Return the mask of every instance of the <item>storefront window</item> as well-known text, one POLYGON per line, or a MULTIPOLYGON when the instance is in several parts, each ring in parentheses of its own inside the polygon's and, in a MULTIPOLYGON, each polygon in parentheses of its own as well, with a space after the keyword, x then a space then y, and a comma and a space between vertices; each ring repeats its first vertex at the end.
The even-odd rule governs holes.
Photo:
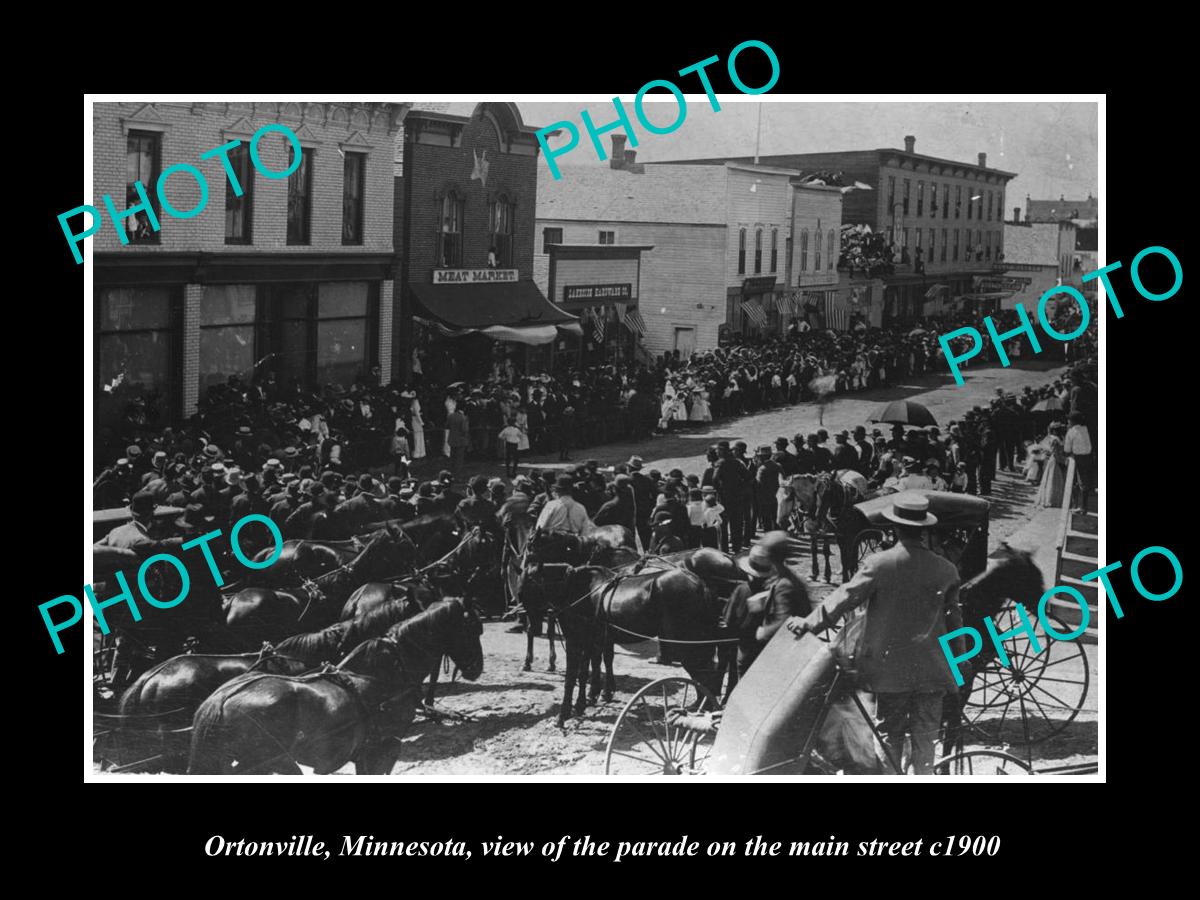
POLYGON ((97 368, 97 391, 110 384, 117 390, 146 398, 148 415, 156 419, 165 418, 171 393, 173 367, 172 340, 172 293, 166 288, 117 288, 98 291, 96 346, 97 368), (151 413, 152 405, 158 414, 151 413))
POLYGON ((201 299, 199 347, 199 375, 200 395, 204 396, 210 386, 225 383, 230 375, 238 375, 247 380, 252 376, 255 362, 255 324, 257 309, 257 288, 253 285, 206 285, 201 299))
POLYGON ((368 286, 366 282, 321 283, 318 288, 318 318, 316 338, 316 381, 321 384, 336 382, 348 385, 364 370, 367 362, 367 340, 368 286))

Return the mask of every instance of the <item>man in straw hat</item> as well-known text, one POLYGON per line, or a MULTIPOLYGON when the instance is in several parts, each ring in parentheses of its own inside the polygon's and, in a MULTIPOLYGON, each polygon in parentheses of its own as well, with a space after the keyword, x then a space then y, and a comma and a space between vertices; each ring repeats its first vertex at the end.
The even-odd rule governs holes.
MULTIPOLYGON (((956 690, 956 684, 939 643, 940 636, 963 625, 959 603, 960 576, 954 565, 928 548, 924 540, 925 530, 938 523, 924 494, 904 491, 893 496, 891 507, 883 513, 894 525, 899 539, 896 546, 867 558, 852 580, 836 589, 808 616, 790 620, 787 627, 798 636, 810 631, 819 632, 855 608, 866 606, 863 628, 844 627, 836 639, 842 654, 856 659, 860 689, 876 692, 878 716, 887 754, 898 765, 906 733, 912 740, 911 766, 915 775, 930 774, 934 758, 934 743, 940 727, 945 693, 956 690)), ((963 654, 965 638, 955 640, 955 653, 963 654)))

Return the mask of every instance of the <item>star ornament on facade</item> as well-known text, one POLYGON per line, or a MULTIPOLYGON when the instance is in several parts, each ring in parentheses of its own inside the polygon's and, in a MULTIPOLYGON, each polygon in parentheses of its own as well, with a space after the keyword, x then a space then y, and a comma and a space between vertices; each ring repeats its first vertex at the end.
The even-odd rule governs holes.
POLYGON ((470 177, 473 180, 477 179, 481 181, 482 186, 486 189, 486 181, 490 164, 487 159, 487 151, 483 150, 482 157, 477 151, 473 151, 474 155, 474 164, 472 173, 470 177))

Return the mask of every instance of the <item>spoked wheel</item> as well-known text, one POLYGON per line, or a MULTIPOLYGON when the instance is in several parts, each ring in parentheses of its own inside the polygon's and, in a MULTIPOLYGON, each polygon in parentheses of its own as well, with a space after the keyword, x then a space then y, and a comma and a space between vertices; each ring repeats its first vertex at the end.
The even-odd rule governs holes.
MULTIPOLYGON (((1003 668, 995 658, 975 675, 971 692, 963 707, 963 719, 970 729, 991 743, 1028 745, 1042 741, 1060 733, 1076 718, 1086 699, 1089 683, 1089 666, 1084 646, 1078 641, 1053 640, 1046 635, 1039 622, 1034 626, 1042 652, 1036 654, 1028 637, 1023 632, 1003 642, 1011 664, 1003 668)), ((997 633, 1008 632, 1022 623, 1011 604, 995 617, 997 633)), ((1068 635, 1073 629, 1055 616, 1047 614, 1047 620, 1056 632, 1068 635)))
POLYGON ((856 570, 871 555, 885 548, 886 536, 882 530, 874 529, 870 529, 860 532, 856 539, 855 548, 855 558, 856 570))
POLYGON ((691 716, 710 714, 721 707, 712 692, 701 684, 685 677, 668 677, 646 684, 626 703, 615 723, 606 748, 605 775, 682 775, 701 774, 713 745, 715 733, 697 731, 685 726, 671 724, 668 715, 669 710, 679 710, 691 716))
POLYGON ((954 754, 944 758, 934 764, 934 773, 940 775, 965 776, 1001 776, 1022 777, 1034 775, 1032 768, 1021 760, 1006 753, 988 750, 972 750, 954 754))

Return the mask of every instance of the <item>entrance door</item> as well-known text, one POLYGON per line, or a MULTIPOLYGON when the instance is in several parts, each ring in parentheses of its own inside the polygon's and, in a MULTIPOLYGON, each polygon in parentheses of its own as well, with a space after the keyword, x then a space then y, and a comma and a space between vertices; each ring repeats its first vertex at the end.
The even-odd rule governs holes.
POLYGON ((688 359, 695 350, 695 329, 691 327, 676 327, 674 330, 674 349, 679 352, 679 357, 684 360, 688 359))

